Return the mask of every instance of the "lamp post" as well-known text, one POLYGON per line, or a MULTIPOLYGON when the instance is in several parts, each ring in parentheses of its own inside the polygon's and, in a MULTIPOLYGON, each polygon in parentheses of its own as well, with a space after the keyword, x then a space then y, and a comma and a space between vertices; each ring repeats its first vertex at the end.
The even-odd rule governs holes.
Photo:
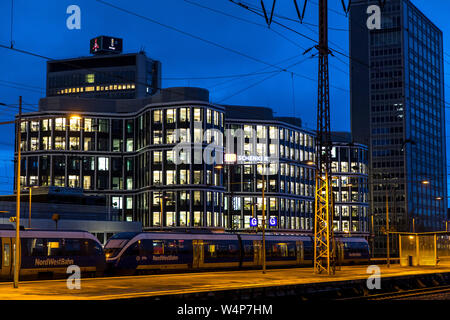
POLYGON ((17 129, 17 155, 18 153, 17 162, 17 168, 16 197, 16 230, 15 245, 14 272, 14 276, 13 287, 18 288, 19 277, 20 267, 20 255, 21 257, 20 246, 20 199, 21 183, 20 179, 21 175, 21 127, 22 105, 22 95, 19 98, 19 113, 18 118, 16 123, 17 129))
POLYGON ((32 196, 32 189, 35 189, 39 187, 37 186, 28 186, 30 187, 25 187, 24 190, 29 190, 29 213, 28 224, 28 228, 32 229, 31 228, 31 212, 32 196))
POLYGON ((266 225, 265 218, 265 199, 264 195, 265 189, 265 181, 264 177, 265 175, 265 167, 263 163, 262 182, 262 237, 263 245, 262 249, 263 255, 263 269, 262 273, 265 274, 266 272, 266 258, 265 239, 265 223, 266 225))
POLYGON ((389 213, 388 196, 388 192, 386 188, 386 226, 387 244, 387 266, 389 269, 390 265, 390 245, 389 240, 390 242, 389 233, 389 213))

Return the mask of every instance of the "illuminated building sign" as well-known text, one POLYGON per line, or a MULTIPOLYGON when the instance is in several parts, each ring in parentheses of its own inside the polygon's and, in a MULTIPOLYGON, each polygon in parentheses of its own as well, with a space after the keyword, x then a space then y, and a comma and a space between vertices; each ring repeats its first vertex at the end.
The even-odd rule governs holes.
POLYGON ((100 36, 90 40, 90 53, 93 54, 117 53, 121 53, 122 51, 123 44, 122 42, 123 40, 119 38, 115 38, 106 36, 100 36))
POLYGON ((277 226, 277 217, 270 217, 269 221, 269 225, 275 227, 277 226))
POLYGON ((258 156, 252 155, 250 156, 241 155, 237 156, 238 163, 269 163, 269 157, 267 156, 258 156))

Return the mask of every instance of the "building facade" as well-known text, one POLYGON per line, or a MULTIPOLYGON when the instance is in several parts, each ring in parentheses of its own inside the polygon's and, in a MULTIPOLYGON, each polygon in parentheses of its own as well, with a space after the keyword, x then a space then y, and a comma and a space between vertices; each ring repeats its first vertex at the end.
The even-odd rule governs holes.
POLYGON ((47 97, 54 96, 88 97, 93 98, 130 99, 141 98, 155 94, 161 87, 161 62, 148 58, 144 52, 139 53, 100 55, 78 58, 59 60, 52 60, 47 62, 47 97))
MULTIPOLYGON (((153 62, 143 54, 105 54, 89 57, 48 62, 47 85, 47 96, 39 101, 39 111, 23 114, 20 128, 21 168, 21 186, 82 188, 85 195, 105 195, 107 205, 117 212, 118 221, 140 221, 145 229, 173 227, 217 227, 232 230, 250 230, 256 217, 261 227, 263 207, 271 228, 311 233, 314 223, 315 153, 315 131, 303 128, 299 118, 274 117, 271 108, 217 105, 209 102, 209 91, 199 88, 149 88, 160 80, 149 82, 147 76, 160 78, 160 67, 150 68, 153 62), (223 162, 227 155, 235 155, 235 162, 223 162), (117 82, 127 76, 129 81, 121 83, 117 82)), ((363 146, 339 146, 334 149, 338 155, 335 159, 339 181, 334 187, 336 202, 335 232, 367 233, 365 151, 363 146), (348 181, 362 183, 363 187, 348 189, 348 181), (348 171, 351 165, 359 166, 358 171, 348 171), (351 163, 344 156, 346 152, 351 163)))
POLYGON ((332 144, 332 184, 334 201, 335 213, 333 225, 335 232, 346 233, 350 235, 360 234, 366 236, 370 233, 369 211, 368 158, 368 147, 362 144, 357 143, 353 143, 352 138, 350 133, 334 132, 331 134, 332 144))
POLYGON ((265 215, 267 220, 274 219, 277 223, 269 228, 290 229, 311 232, 313 227, 314 215, 314 209, 315 168, 307 163, 314 162, 315 150, 315 132, 301 128, 301 121, 297 118, 277 118, 273 116, 271 109, 258 107, 226 106, 226 127, 230 134, 226 135, 227 147, 226 152, 236 153, 238 160, 236 164, 229 166, 225 165, 225 185, 227 189, 224 213, 228 218, 230 229, 250 229, 250 218, 255 216, 258 220, 258 226, 262 225, 263 195, 263 174, 264 176, 264 191, 265 215), (228 145, 229 136, 239 136, 243 138, 243 143, 232 149, 228 145), (266 156, 270 160, 266 163, 252 163, 251 156, 262 157, 266 156), (237 135, 236 131, 241 131, 242 135, 237 135))
POLYGON ((443 49, 443 33, 408 0, 389 0, 381 9, 381 30, 368 30, 364 23, 367 19, 367 9, 369 5, 379 5, 379 1, 361 1, 350 6, 350 41, 351 67, 351 127, 354 140, 369 145, 370 185, 370 194, 371 212, 374 216, 375 224, 375 253, 386 253, 386 238, 383 232, 386 227, 386 202, 389 209, 389 227, 391 231, 425 231, 444 230, 447 206, 447 184, 445 126, 443 49))

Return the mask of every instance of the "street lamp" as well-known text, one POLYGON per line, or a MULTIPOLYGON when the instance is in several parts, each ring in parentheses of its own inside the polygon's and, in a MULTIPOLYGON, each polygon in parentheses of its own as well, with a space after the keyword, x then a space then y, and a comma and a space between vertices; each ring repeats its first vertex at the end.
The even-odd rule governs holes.
POLYGON ((25 187, 24 190, 29 190, 29 211, 28 228, 32 229, 31 228, 31 211, 32 195, 32 189, 40 188, 37 186, 28 186, 30 187, 25 187))

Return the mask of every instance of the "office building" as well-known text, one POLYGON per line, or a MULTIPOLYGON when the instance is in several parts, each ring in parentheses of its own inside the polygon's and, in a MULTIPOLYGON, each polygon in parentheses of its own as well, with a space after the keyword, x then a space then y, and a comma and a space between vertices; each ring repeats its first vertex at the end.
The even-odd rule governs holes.
POLYGON ((47 97, 56 96, 85 97, 92 98, 130 99, 141 98, 155 94, 161 87, 161 62, 148 58, 144 52, 124 54, 98 54, 90 57, 86 57, 58 60, 52 60, 47 62, 47 97))
POLYGON ((370 229, 369 212, 368 157, 368 147, 359 143, 354 143, 350 133, 344 132, 331 132, 332 146, 332 187, 334 200, 335 214, 333 228, 335 232, 346 233, 350 235, 354 235, 358 234, 368 236, 370 229))
POLYGON ((368 17, 366 12, 369 5, 379 5, 379 1, 361 1, 353 3, 350 10, 350 39, 351 71, 350 75, 351 91, 351 128, 354 141, 369 145, 370 199, 370 209, 375 221, 375 252, 381 254, 386 253, 386 237, 383 232, 386 228, 386 203, 388 204, 389 224, 390 231, 428 231, 443 230, 445 226, 447 203, 447 183, 445 123, 443 40, 442 31, 436 26, 408 0, 391 0, 386 2, 381 11, 381 29, 369 30, 365 23, 368 17))

